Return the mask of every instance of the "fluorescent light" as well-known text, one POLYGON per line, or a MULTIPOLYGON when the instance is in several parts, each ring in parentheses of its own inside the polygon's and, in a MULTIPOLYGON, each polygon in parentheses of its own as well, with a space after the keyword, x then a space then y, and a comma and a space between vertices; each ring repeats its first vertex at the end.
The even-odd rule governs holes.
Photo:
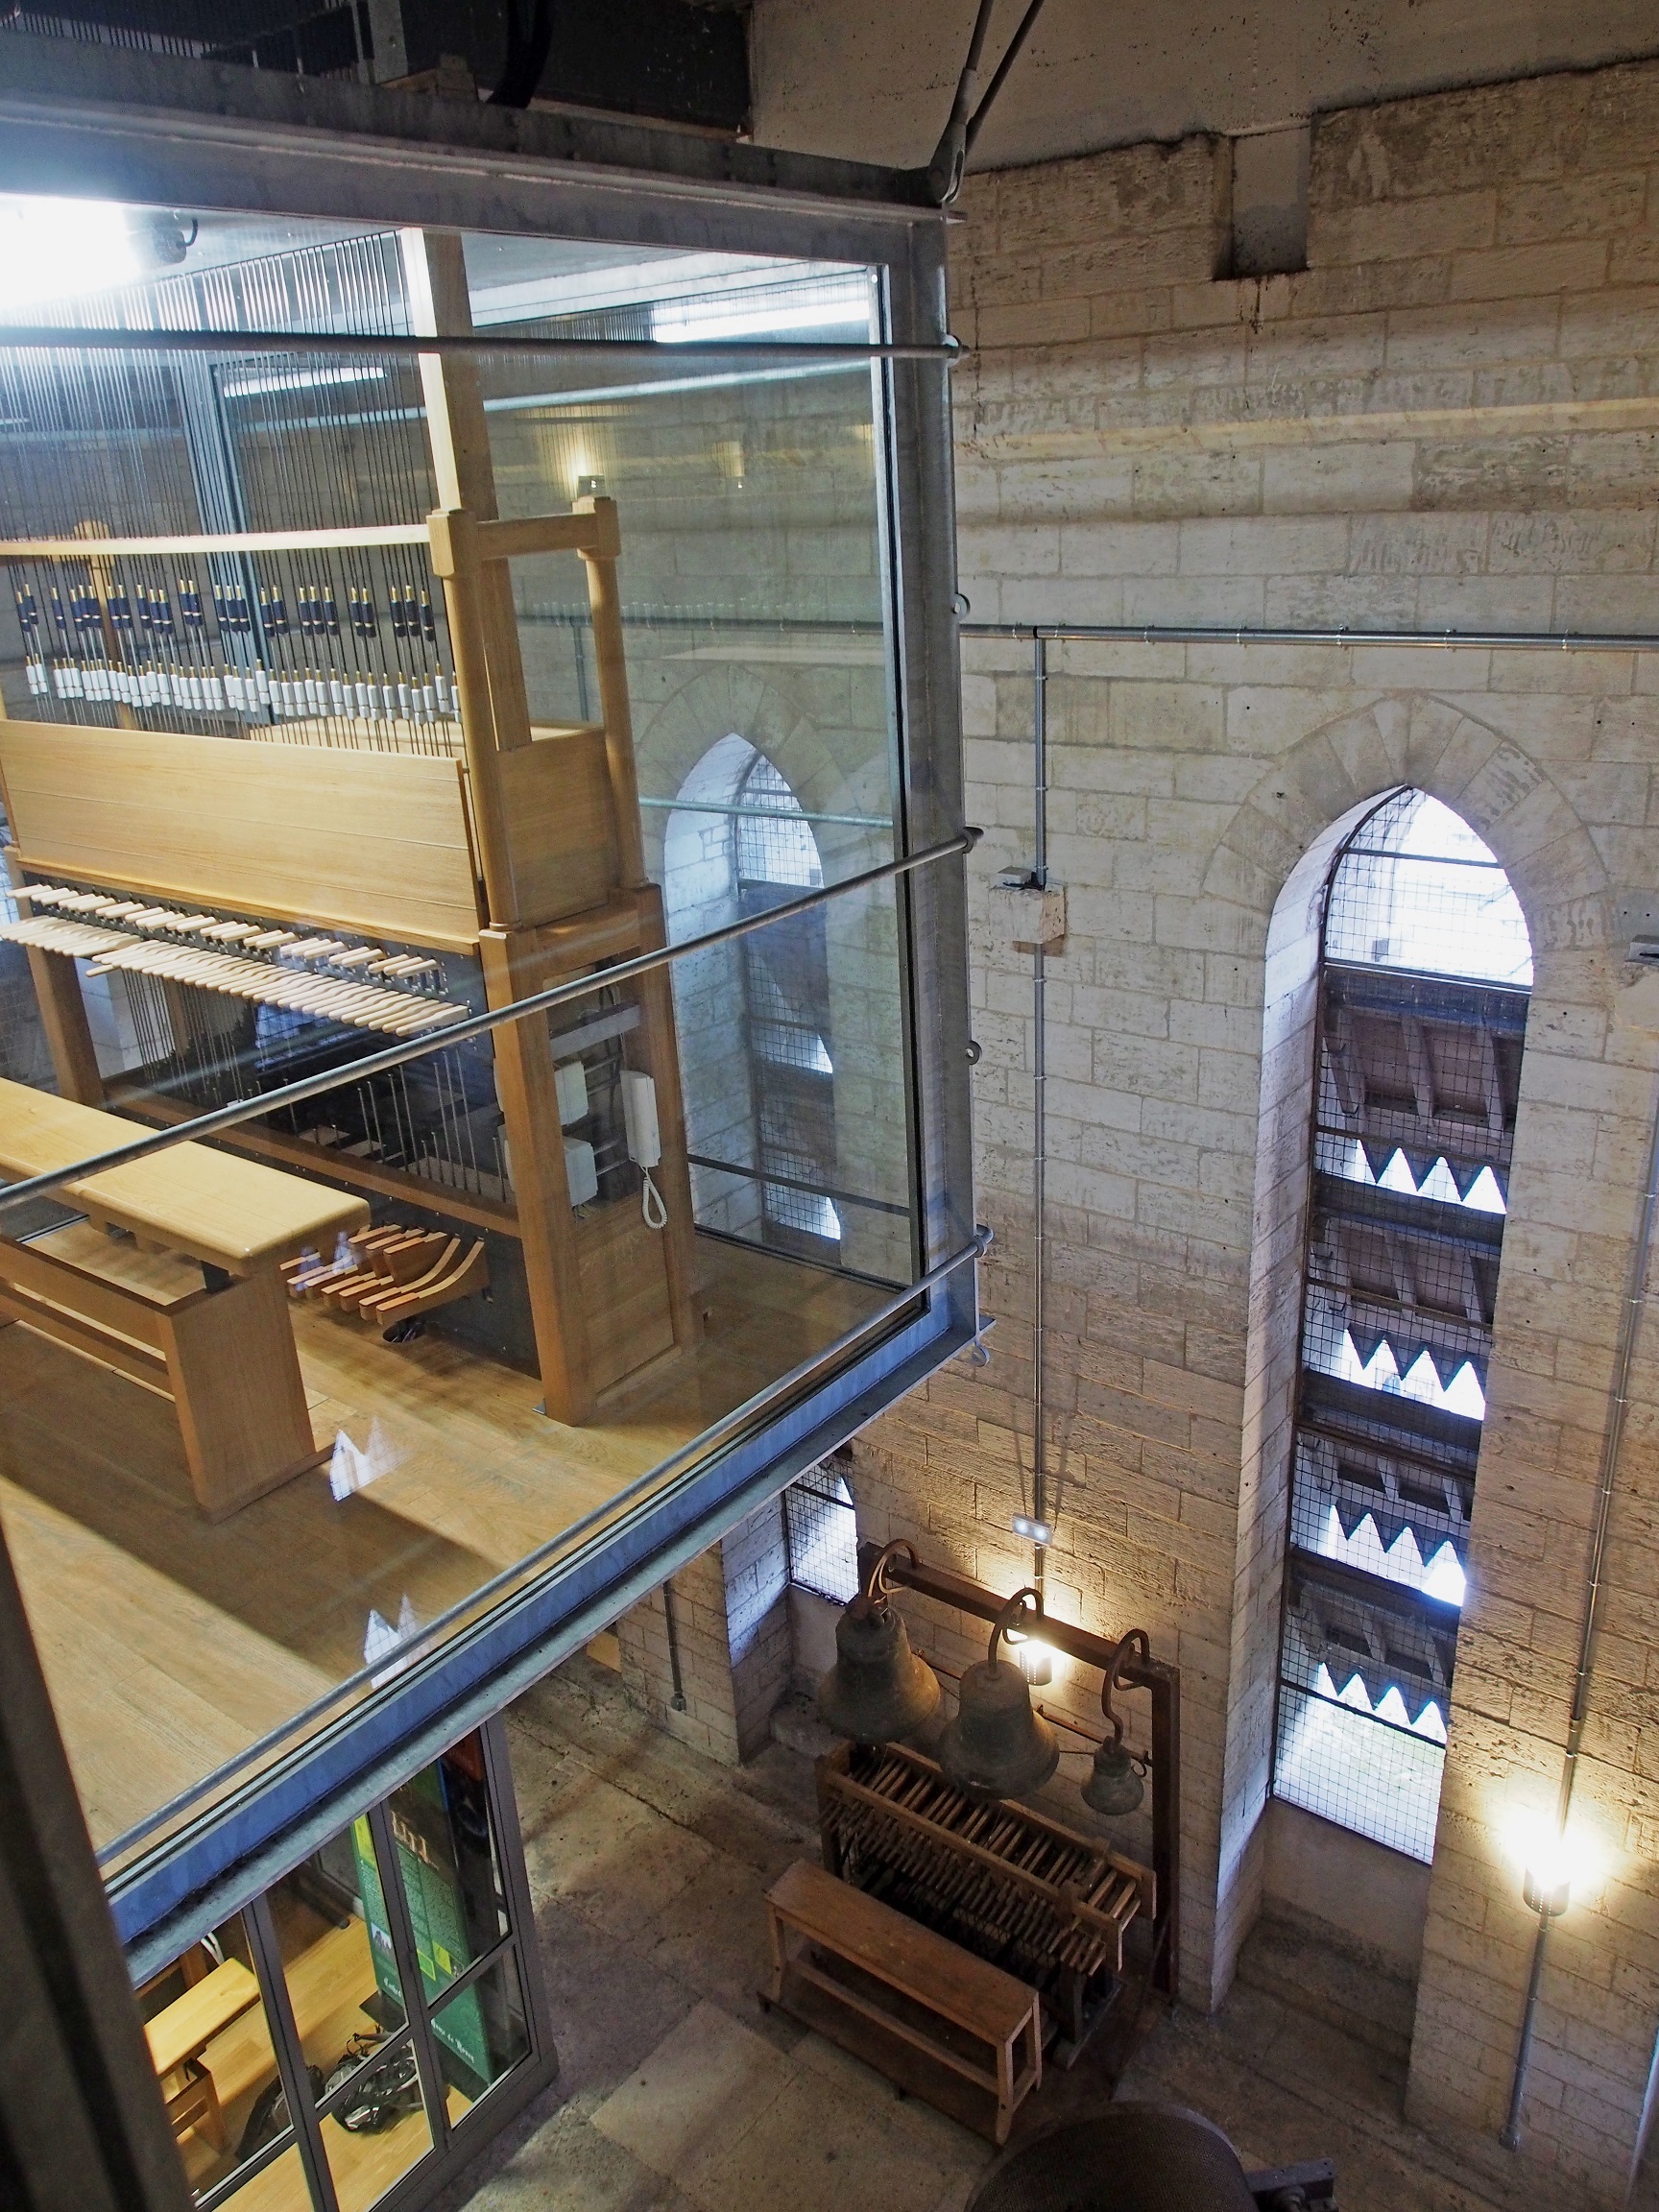
POLYGON ((749 339, 855 325, 868 331, 869 297, 865 284, 859 283, 810 299, 762 298, 745 301, 734 298, 659 303, 652 308, 652 338, 663 343, 749 339))
POLYGON ((226 397, 235 397, 292 391, 301 391, 384 380, 387 372, 382 365, 364 364, 299 370, 279 370, 235 378, 226 382, 223 388, 226 397))
POLYGON ((124 206, 109 202, 0 194, 0 312, 72 294, 95 293, 135 281, 144 271, 124 206))

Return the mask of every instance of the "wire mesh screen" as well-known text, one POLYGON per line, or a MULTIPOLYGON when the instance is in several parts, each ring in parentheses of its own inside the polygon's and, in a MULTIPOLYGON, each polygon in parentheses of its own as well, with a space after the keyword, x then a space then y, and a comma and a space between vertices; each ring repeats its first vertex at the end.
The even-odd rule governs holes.
POLYGON ((1485 1399, 1527 1004, 1531 954, 1519 906, 1500 866, 1455 814, 1419 792, 1402 791, 1357 830, 1332 871, 1323 952, 1298 1410, 1293 1451, 1275 1793, 1405 1852, 1431 1857, 1485 1399))
POLYGON ((799 1479, 783 1494, 790 1579, 795 1585, 844 1605, 858 1593, 856 1517, 848 1483, 829 1467, 817 1467, 799 1479))

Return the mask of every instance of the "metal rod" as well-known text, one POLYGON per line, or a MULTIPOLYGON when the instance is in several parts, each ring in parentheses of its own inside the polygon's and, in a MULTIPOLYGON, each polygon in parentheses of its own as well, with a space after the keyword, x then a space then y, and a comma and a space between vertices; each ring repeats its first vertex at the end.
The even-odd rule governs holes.
POLYGON ((954 837, 847 878, 679 944, 645 952, 494 1009, 448 1024, 420 1040, 387 1047, 354 1061, 258 1094, 59 1168, 0 1188, 0 1213, 73 1181, 193 1140, 202 1139, 417 1060, 504 1024, 627 982, 695 953, 745 936, 778 921, 815 909, 844 896, 973 850, 981 832, 968 828, 954 837))
POLYGON ((952 365, 968 355, 954 339, 936 344, 828 343, 812 341, 706 339, 668 340, 522 336, 489 332, 420 334, 174 329, 152 329, 0 325, 0 349, 228 354, 258 353, 346 354, 355 359, 381 353, 415 359, 422 355, 527 354, 688 359, 739 357, 784 361, 866 363, 878 360, 935 361, 952 365))
POLYGON ((695 1152, 685 1155, 691 1166, 730 1174, 742 1179, 774 1186, 908 1219, 912 1211, 910 1207, 848 1191, 826 1184, 807 1181, 695 1152))
POLYGON ((1315 643, 1344 646, 1505 650, 1597 651, 1635 651, 1659 649, 1659 633, 1625 633, 1461 631, 1455 629, 1396 630, 1280 626, 1261 628, 1214 625, 1108 624, 999 624, 963 622, 957 626, 962 637, 990 639, 1238 645, 1315 643))
POLYGON ((1521 2144, 1520 2117, 1534 2033, 1536 2013, 1546 1951, 1550 1915, 1540 1911, 1520 2038, 1506 2118, 1498 2137, 1505 2148, 1517 2152, 1521 2144))
POLYGON ((751 806, 712 802, 694 802, 678 799, 641 797, 638 804, 643 807, 672 811, 693 812, 743 818, 875 828, 891 831, 894 826, 891 817, 820 812, 751 806))
MULTIPOLYGON (((1046 950, 1039 940, 1033 954, 1033 1221, 1034 1242, 1033 1341, 1033 1405, 1034 1414, 1032 1512, 1040 1531, 1047 1520, 1047 1465, 1046 1432, 1046 950)), ((1046 887, 1047 800, 1046 733, 1046 640, 1038 637, 1033 649, 1034 772, 1034 880, 1039 890, 1046 887)), ((1033 1545, 1033 1576, 1040 1595, 1045 1587, 1046 1545, 1040 1532, 1033 1545)))
MULTIPOLYGON (((796 1395, 917 1300, 941 1287, 957 1270, 984 1256, 990 1234, 981 1230, 966 1244, 907 1286, 903 1286, 832 1341, 762 1388, 594 1508, 421 1627, 411 1648, 420 1650, 489 1600, 532 1576, 564 1550, 613 1526, 616 1515, 678 1470, 691 1470, 721 1443, 768 1415, 776 1405, 796 1395)), ((98 1851, 98 1863, 104 1866, 214 1790, 224 1779, 252 1766, 352 1694, 373 1688, 373 1671, 366 1666, 98 1851)), ((423 1650, 421 1660, 398 1671, 399 1689, 438 1654, 423 1650)))

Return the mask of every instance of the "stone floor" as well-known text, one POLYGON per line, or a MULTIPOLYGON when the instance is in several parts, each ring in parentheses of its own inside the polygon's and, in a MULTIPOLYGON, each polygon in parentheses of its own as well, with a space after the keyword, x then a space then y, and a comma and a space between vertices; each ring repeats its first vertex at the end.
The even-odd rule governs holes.
MULTIPOLYGON (((561 2065, 560 2081, 491 2147, 443 2202, 448 2212, 732 2212, 773 2203, 809 2212, 957 2212, 992 2153, 988 2145, 785 2018, 762 2014, 754 1995, 765 1963, 760 1892, 794 1857, 816 1853, 809 1765, 779 1744, 736 1774, 666 1739, 626 1702, 617 1678, 584 1659, 525 1695, 507 1719, 561 2065)), ((1403 2121, 1404 2038, 1387 2002, 1355 1996, 1366 1976, 1321 1977, 1313 1948, 1292 1928, 1259 1929, 1227 2006, 1212 2019, 1179 2009, 1155 2020, 1118 2093, 1170 2099, 1203 2111, 1228 2129, 1248 2167, 1334 2157, 1342 2212, 1480 2212, 1504 2200, 1492 2177, 1478 2177, 1403 2121)), ((1107 2093, 1087 2054, 1070 2075, 1052 2075, 1029 2110, 1052 2118, 1107 2093)))

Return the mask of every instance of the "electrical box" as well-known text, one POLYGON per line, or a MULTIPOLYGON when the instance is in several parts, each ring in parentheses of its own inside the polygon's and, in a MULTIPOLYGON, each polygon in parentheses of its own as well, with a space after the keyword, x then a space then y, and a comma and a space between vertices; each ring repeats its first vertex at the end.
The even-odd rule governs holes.
POLYGON ((1026 876, 1009 872, 998 878, 990 887, 989 900, 993 940, 1021 951, 1053 949, 1065 940, 1067 925, 1065 887, 1054 884, 1039 885, 1026 876))
POLYGON ((580 1060, 573 1060, 555 1068, 555 1078, 557 1104, 561 1125, 566 1127, 586 1117, 589 1110, 585 1066, 580 1060))
POLYGON ((630 1158, 642 1168, 649 1170, 661 1164, 661 1150, 655 1083, 649 1075, 634 1070, 624 1070, 621 1076, 622 1098, 627 1146, 630 1158))
POLYGON ((576 1208, 596 1198, 598 1190, 596 1162, 592 1145, 584 1141, 565 1138, 564 1142, 565 1165, 571 1205, 576 1208))

